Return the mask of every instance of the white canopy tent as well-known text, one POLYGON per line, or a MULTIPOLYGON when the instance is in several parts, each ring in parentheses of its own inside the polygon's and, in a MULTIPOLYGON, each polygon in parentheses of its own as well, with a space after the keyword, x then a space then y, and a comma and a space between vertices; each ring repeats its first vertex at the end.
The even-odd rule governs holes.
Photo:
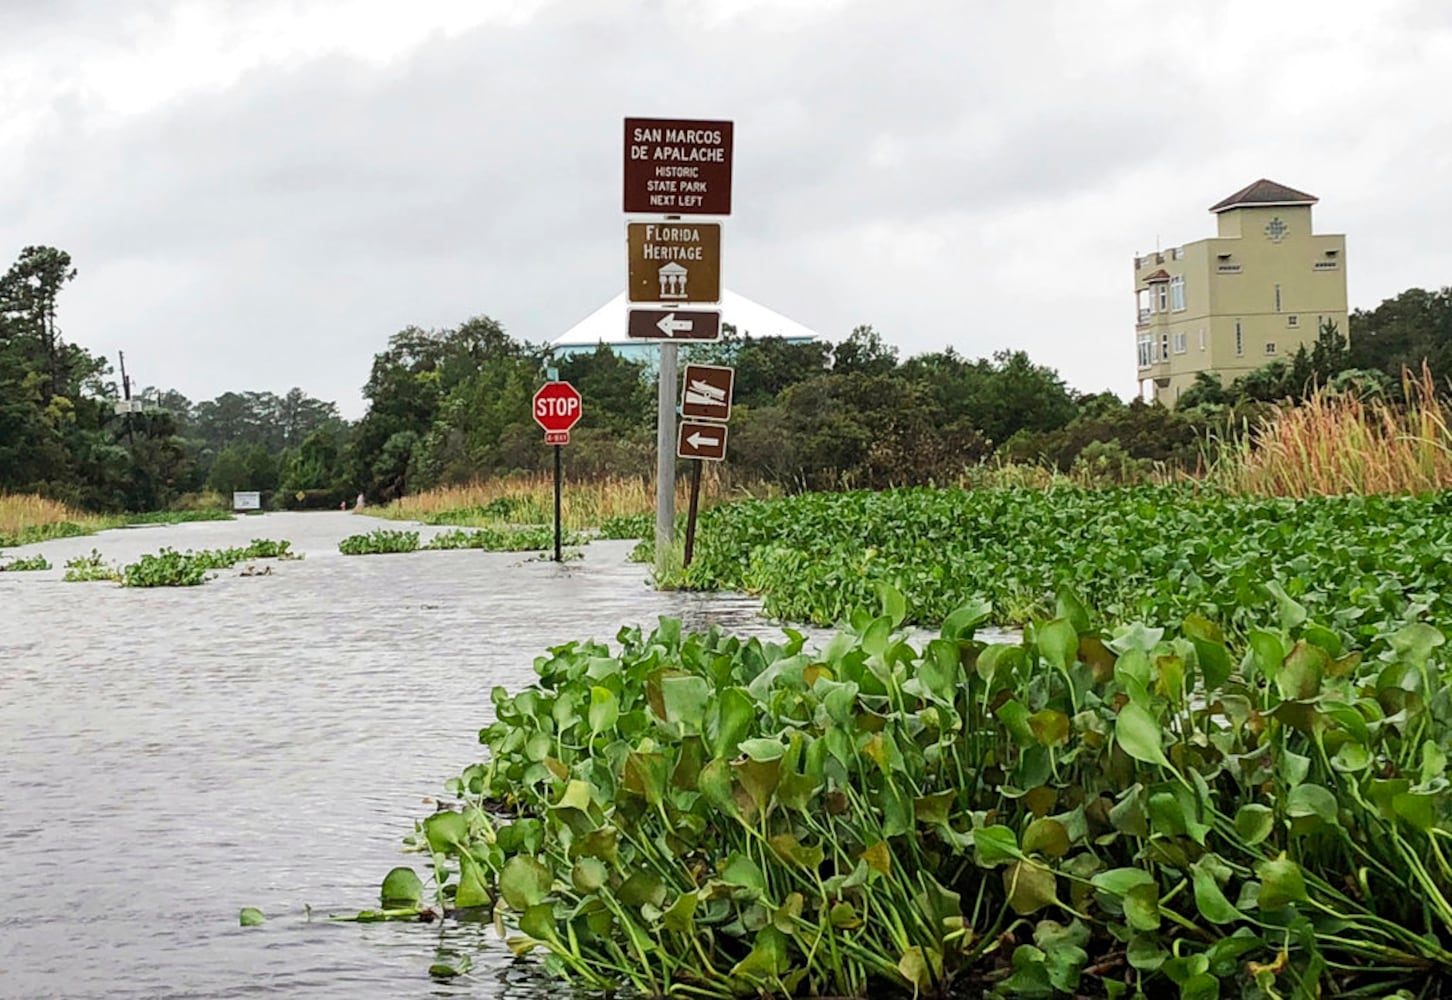
MULTIPOLYGON (((633 360, 651 360, 654 356, 655 343, 627 339, 626 330, 628 305, 625 293, 621 292, 550 343, 555 357, 560 358, 595 350, 600 343, 633 360)), ((697 306, 693 308, 720 308, 723 323, 732 326, 739 335, 755 338, 778 337, 794 341, 829 340, 816 332, 785 316, 730 290, 723 290, 720 306, 697 306)))

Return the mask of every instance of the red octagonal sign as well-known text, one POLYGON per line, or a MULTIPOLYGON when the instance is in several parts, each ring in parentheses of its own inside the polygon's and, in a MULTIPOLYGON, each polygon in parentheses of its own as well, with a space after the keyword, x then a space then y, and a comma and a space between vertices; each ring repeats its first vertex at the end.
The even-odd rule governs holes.
POLYGON ((582 409, 582 396, 569 382, 550 382, 541 387, 533 397, 533 417, 547 433, 567 432, 580 420, 582 409))

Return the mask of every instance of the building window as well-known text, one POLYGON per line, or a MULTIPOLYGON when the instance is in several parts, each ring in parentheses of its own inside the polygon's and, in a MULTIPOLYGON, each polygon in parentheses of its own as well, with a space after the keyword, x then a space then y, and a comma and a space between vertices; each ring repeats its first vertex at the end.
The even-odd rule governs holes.
POLYGON ((1274 288, 1275 310, 1278 313, 1282 311, 1282 302, 1281 287, 1279 284, 1275 284, 1274 288))
POLYGON ((1235 351, 1237 355, 1243 355, 1244 349, 1243 331, 1241 321, 1237 320, 1235 324, 1235 351))
POLYGON ((1140 368, 1149 368, 1153 363, 1153 340, 1151 336, 1143 336, 1138 339, 1137 345, 1138 353, 1138 364, 1140 368))
POLYGON ((1184 311, 1186 307, 1184 280, 1184 276, 1175 276, 1171 281, 1170 285, 1171 301, 1171 307, 1173 311, 1184 311))
POLYGON ((1265 346, 1265 355, 1276 355, 1276 344, 1273 342, 1267 342, 1265 346))
POLYGON ((1166 285, 1162 283, 1158 285, 1158 311, 1162 313, 1168 311, 1168 307, 1167 303, 1168 297, 1168 290, 1166 285))
POLYGON ((1290 327, 1298 327, 1298 315, 1291 315, 1287 317, 1287 325, 1290 327))
POLYGON ((1168 360, 1170 355, 1169 337, 1168 333, 1161 333, 1161 360, 1168 360))
POLYGON ((1187 347, 1187 334, 1182 332, 1180 333, 1175 333, 1173 343, 1175 353, 1180 354, 1186 353, 1187 347))
POLYGON ((1206 344, 1205 331, 1203 328, 1199 330, 1199 348, 1202 352, 1206 349, 1206 344))

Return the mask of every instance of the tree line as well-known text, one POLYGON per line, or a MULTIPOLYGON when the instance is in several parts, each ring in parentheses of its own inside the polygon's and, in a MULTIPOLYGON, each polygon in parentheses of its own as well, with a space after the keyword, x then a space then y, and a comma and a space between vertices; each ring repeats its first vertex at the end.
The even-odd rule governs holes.
MULTIPOLYGON (((497 475, 545 470, 552 456, 530 414, 530 399, 550 365, 582 392, 586 406, 568 455, 569 475, 582 478, 608 474, 651 476, 654 468, 654 372, 605 348, 552 360, 548 346, 519 341, 486 315, 437 331, 410 326, 394 334, 374 359, 364 388, 367 412, 356 422, 342 420, 335 405, 302 392, 232 392, 196 403, 174 390, 143 388, 141 413, 117 414, 118 388, 110 362, 65 339, 57 322, 60 293, 78 274, 67 253, 52 247, 27 247, 0 280, 0 490, 38 492, 94 509, 155 509, 182 502, 202 491, 258 490, 272 494, 276 506, 335 506, 359 493, 378 503, 412 492, 497 475)), ((683 360, 735 366, 736 390, 726 477, 739 483, 769 483, 788 491, 953 482, 983 462, 1034 462, 1066 471, 1086 468, 1105 478, 1137 478, 1158 463, 1194 468, 1214 442, 1272 406, 1300 399, 1316 385, 1398 396, 1402 370, 1428 364, 1441 385, 1452 375, 1452 288, 1411 290, 1350 317, 1349 334, 1323 327, 1314 345, 1226 384, 1207 376, 1183 393, 1175 408, 1071 389, 1054 369, 1013 350, 971 360, 951 348, 904 358, 871 326, 860 326, 839 344, 795 343, 728 328, 722 342, 683 349, 683 360)))

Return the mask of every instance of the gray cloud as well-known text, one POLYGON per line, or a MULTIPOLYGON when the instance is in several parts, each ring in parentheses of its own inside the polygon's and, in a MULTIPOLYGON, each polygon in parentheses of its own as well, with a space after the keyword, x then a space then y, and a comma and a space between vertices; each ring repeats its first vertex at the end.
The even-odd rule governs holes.
MULTIPOLYGON (((532 341, 552 338, 621 288, 620 121, 627 114, 732 117, 737 123, 737 192, 726 240, 727 285, 833 336, 870 321, 907 353, 953 345, 971 356, 1021 346, 1083 388, 1133 390, 1129 258, 1164 233, 1166 245, 1210 234, 1209 203, 1264 173, 1321 194, 1320 225, 1349 231, 1353 297, 1362 305, 1414 283, 1447 283, 1446 204, 1410 197, 1409 169, 1431 193, 1449 166, 1448 112, 1422 96, 1443 80, 1449 25, 1381 18, 1360 42, 1355 18, 1277 43, 1245 31, 1255 20, 1251 6, 1165 18, 1153 4, 1118 4, 1091 16, 1078 4, 990 6, 916 0, 852 3, 774 21, 770 5, 718 22, 689 7, 643 2, 553 4, 518 25, 491 24, 427 42, 383 66, 337 53, 253 69, 225 87, 186 90, 142 115, 110 115, 72 86, 53 86, 53 103, 0 192, 0 246, 50 241, 71 251, 83 273, 65 300, 62 320, 71 337, 110 353, 122 346, 149 382, 172 384, 192 395, 300 384, 354 412, 372 354, 403 324, 446 325, 485 312, 532 341)), ((25 18, 31 33, 77 22, 43 20, 33 1, 25 18)), ((145 39, 147 19, 131 17, 125 40, 145 39)))

